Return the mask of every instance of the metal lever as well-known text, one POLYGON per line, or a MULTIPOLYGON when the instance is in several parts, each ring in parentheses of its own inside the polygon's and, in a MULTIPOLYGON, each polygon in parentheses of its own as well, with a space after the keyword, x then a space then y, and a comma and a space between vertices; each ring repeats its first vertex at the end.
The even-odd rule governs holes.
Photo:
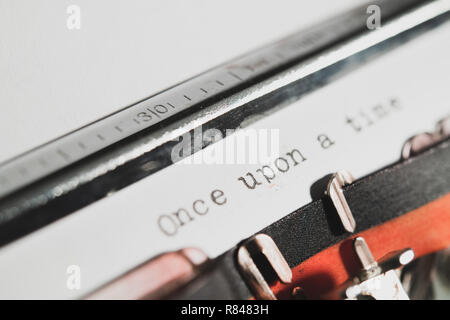
POLYGON ((252 257, 259 253, 265 258, 279 279, 283 283, 290 283, 292 280, 292 272, 284 257, 271 237, 264 234, 258 234, 245 242, 238 250, 237 257, 238 265, 242 274, 244 279, 255 295, 257 299, 270 300, 275 300, 277 299, 263 275, 252 257))
POLYGON ((407 140, 402 149, 402 159, 405 160, 423 151, 433 145, 449 137, 450 137, 450 116, 444 118, 437 122, 434 132, 426 132, 418 134, 414 136, 407 140))
POLYGON ((353 243, 355 252, 361 262, 362 268, 355 278, 346 282, 341 288, 331 294, 326 298, 342 298, 352 300, 364 299, 389 300, 410 300, 404 289, 396 272, 396 269, 406 265, 414 259, 414 251, 411 249, 407 249, 391 252, 378 261, 374 259, 370 250, 364 238, 358 236, 353 243))
POLYGON ((327 194, 330 198, 335 208, 346 231, 353 233, 356 227, 356 223, 353 216, 346 199, 343 193, 342 187, 346 185, 351 184, 354 180, 353 176, 347 171, 341 170, 334 174, 330 180, 328 184, 327 190, 327 194))

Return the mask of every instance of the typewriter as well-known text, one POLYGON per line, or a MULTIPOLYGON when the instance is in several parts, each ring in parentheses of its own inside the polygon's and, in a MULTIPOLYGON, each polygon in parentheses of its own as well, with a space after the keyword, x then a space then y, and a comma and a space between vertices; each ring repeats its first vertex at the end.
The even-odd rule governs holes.
POLYGON ((202 11, 190 3, 157 5, 134 16, 122 4, 107 2, 113 7, 108 22, 97 5, 85 3, 49 8, 29 3, 34 19, 24 24, 42 30, 41 38, 29 38, 30 30, 13 29, 29 17, 12 2, 3 4, 2 35, 6 50, 2 52, 0 80, 5 89, 0 96, 3 153, 0 159, 0 299, 144 299, 235 300, 336 299, 365 300, 450 299, 450 1, 384 0, 370 1, 328 2, 327 13, 336 15, 321 20, 298 9, 306 3, 208 2, 202 11), (80 71, 57 80, 54 76, 69 70, 65 62, 80 71), (174 52, 173 48, 187 46, 192 41, 201 49, 174 52), (120 32, 126 20, 139 35, 120 32), (54 41, 63 41, 65 48, 51 49, 54 41), (59 18, 43 20, 43 10, 59 18), (88 92, 91 103, 79 105, 88 92), (215 66, 203 63, 208 56, 215 66), (123 93, 134 90, 132 99, 123 93), (159 84, 147 88, 149 80, 159 84), (144 19, 147 13, 158 20, 144 19), (114 46, 116 36, 122 44, 114 46))

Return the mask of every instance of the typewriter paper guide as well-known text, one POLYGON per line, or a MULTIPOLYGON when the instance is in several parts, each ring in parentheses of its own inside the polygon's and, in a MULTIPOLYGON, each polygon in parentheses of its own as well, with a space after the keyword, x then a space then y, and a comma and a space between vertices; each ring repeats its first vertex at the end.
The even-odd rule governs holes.
POLYGON ((257 0, 245 1, 197 1, 193 4, 182 1, 131 1, 114 2, 104 0, 100 1, 77 1, 81 11, 81 30, 68 30, 66 24, 68 3, 63 2, 49 6, 42 1, 33 1, 25 4, 19 1, 9 1, 8 6, 0 4, 0 102, 2 114, 0 118, 0 163, 76 129, 235 57, 285 36, 306 26, 311 25, 363 2, 359 0, 334 1, 324 0, 311 2, 293 1, 262 2, 257 0), (252 23, 248 23, 249 15, 252 23))
MULTIPOLYGON (((338 80, 308 95, 291 105, 251 125, 250 128, 280 128, 280 152, 290 163, 289 171, 279 174, 269 184, 257 171, 262 165, 209 165, 179 164, 167 168, 38 231, 0 250, 0 297, 19 298, 78 298, 111 279, 159 253, 189 246, 200 247, 213 258, 241 240, 310 201, 309 189, 314 182, 328 173, 341 169, 348 169, 358 178, 397 160, 404 140, 416 133, 428 130, 449 111, 450 92, 447 88, 450 78, 450 48, 441 45, 448 40, 450 25, 446 24, 376 59, 338 80), (158 218, 183 208, 190 211, 195 200, 202 200, 208 211, 205 215, 193 215, 194 219, 168 237, 158 226, 158 218), (66 286, 66 267, 75 264, 82 268, 82 286, 80 290, 68 290, 66 286), (248 188, 238 179, 252 172, 261 184, 252 190, 248 188), (330 148, 323 148, 316 138, 325 133, 334 143, 330 148), (297 166, 285 154, 296 149, 305 159, 296 158, 297 166), (395 70, 386 77, 384 70, 395 70), (428 64, 415 61, 433 61, 428 64), (221 191, 212 195, 215 190, 221 191)), ((201 154, 222 146, 232 136, 205 149, 201 154)))

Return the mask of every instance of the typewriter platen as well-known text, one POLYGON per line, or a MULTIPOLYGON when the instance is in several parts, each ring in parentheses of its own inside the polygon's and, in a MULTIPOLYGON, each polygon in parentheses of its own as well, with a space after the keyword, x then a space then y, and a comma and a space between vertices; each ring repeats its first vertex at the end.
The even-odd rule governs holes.
POLYGON ((450 82, 450 1, 389 1, 374 1, 241 56, 0 164, 0 298, 114 299, 367 299, 449 298, 450 194, 450 92, 447 87, 450 82))

